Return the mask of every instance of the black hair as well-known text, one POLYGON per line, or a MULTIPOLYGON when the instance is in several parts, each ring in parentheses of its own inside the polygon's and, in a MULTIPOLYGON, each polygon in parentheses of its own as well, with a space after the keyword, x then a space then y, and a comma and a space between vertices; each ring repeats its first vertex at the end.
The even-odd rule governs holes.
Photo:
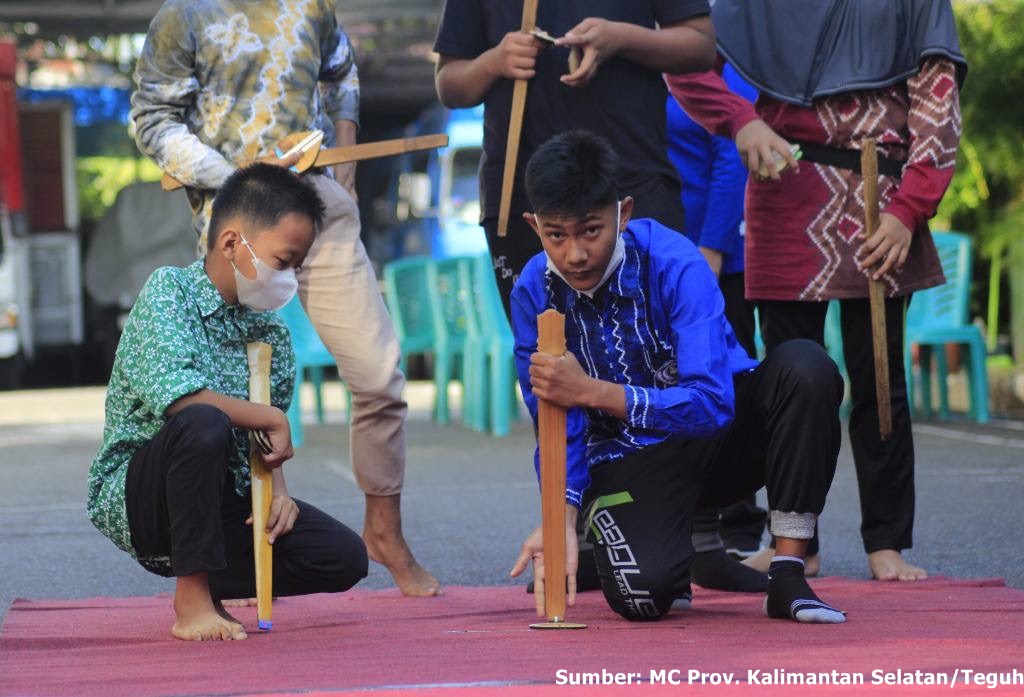
POLYGON ((527 195, 535 213, 573 219, 582 219, 595 209, 614 203, 619 199, 616 179, 619 167, 618 157, 609 142, 591 131, 573 130, 554 136, 538 148, 528 162, 525 175, 527 195))
POLYGON ((325 207, 318 193, 298 176, 285 168, 265 163, 254 163, 238 170, 227 179, 214 198, 208 234, 208 249, 212 250, 223 226, 230 220, 237 217, 246 223, 254 233, 275 226, 283 216, 293 212, 308 216, 314 222, 314 230, 318 231, 323 221, 325 207))

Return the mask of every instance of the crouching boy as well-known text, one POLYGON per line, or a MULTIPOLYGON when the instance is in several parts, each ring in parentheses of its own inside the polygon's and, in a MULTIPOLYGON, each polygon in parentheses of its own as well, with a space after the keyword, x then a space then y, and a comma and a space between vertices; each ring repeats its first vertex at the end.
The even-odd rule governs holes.
POLYGON ((187 640, 245 639, 244 627, 224 610, 221 600, 255 595, 247 432, 258 431, 268 447, 263 459, 273 473, 274 496, 268 522, 268 538, 274 547, 273 585, 276 596, 346 591, 367 574, 367 553, 359 535, 313 506, 289 497, 281 465, 293 455, 286 413, 296 376, 289 331, 274 311, 290 301, 297 287, 295 272, 312 246, 324 209, 316 192, 284 168, 258 163, 233 174, 214 200, 207 257, 185 268, 160 267, 148 280, 130 314, 119 344, 107 394, 104 441, 90 469, 88 511, 94 526, 151 572, 176 579, 174 637, 187 640), (247 342, 262 341, 272 346, 271 406, 248 402, 247 342))
MULTIPOLYGON (((688 597, 692 518, 696 508, 726 506, 766 485, 777 548, 770 570, 765 610, 770 617, 820 623, 844 622, 844 614, 821 601, 804 579, 803 558, 833 478, 840 444, 838 409, 843 385, 834 364, 817 344, 802 339, 783 343, 759 365, 737 344, 713 273, 692 242, 650 219, 630 221, 633 202, 615 189, 617 158, 608 144, 593 134, 579 130, 556 136, 536 151, 526 169, 527 191, 534 213, 524 214, 545 249, 528 263, 512 292, 512 318, 518 374, 525 400, 536 421, 538 397, 567 408, 567 570, 571 603, 576 552, 576 516, 585 514, 605 598, 612 609, 629 620, 659 619, 677 598, 688 597), (551 307, 566 315, 567 354, 557 358, 537 352, 536 316, 551 307)), ((512 573, 518 576, 532 559, 536 576, 544 573, 540 528, 528 536, 512 573)))

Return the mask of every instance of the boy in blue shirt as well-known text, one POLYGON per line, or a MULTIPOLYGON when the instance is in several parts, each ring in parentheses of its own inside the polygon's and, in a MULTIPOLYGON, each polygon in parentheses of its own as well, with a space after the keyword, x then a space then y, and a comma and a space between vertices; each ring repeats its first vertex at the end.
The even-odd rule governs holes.
POLYGON ((258 163, 232 174, 215 197, 206 258, 184 268, 160 267, 148 279, 129 316, 118 347, 107 394, 104 440, 89 473, 88 513, 96 528, 153 574, 176 577, 174 637, 186 640, 246 639, 242 625, 225 611, 221 599, 255 596, 249 468, 249 431, 259 432, 265 445, 261 459, 272 469, 274 494, 267 523, 268 539, 274 546, 273 586, 276 596, 345 591, 367 575, 367 552, 361 538, 346 526, 310 505, 289 497, 281 465, 293 455, 287 416, 295 379, 294 353, 287 327, 274 311, 289 301, 298 287, 295 272, 307 255, 325 210, 316 191, 282 167, 258 163), (248 402, 247 342, 262 341, 271 345, 271 406, 248 402))
MULTIPOLYGON (((769 616, 818 623, 843 623, 845 616, 816 597, 803 576, 803 558, 833 477, 840 444, 838 409, 843 385, 835 366, 821 348, 809 340, 786 342, 759 365, 739 346, 723 313, 723 300, 708 264, 689 240, 648 218, 630 222, 633 199, 620 197, 615 184, 616 154, 603 139, 583 130, 558 135, 539 148, 526 167, 527 190, 534 213, 524 214, 545 249, 527 264, 511 295, 517 369, 525 400, 535 420, 538 397, 567 408, 567 577, 573 602, 576 562, 575 523, 581 510, 587 517, 603 591, 610 607, 629 620, 659 619, 688 589, 693 511, 736 502, 763 485, 767 486, 772 529, 779 541, 770 571, 765 610, 769 616), (537 353, 536 315, 551 307, 566 315, 567 354, 557 358, 537 353)), ((533 559, 535 577, 543 580, 543 547, 539 527, 527 539, 511 573, 518 576, 533 559)), ((542 614, 543 596, 537 592, 538 613, 542 614)))

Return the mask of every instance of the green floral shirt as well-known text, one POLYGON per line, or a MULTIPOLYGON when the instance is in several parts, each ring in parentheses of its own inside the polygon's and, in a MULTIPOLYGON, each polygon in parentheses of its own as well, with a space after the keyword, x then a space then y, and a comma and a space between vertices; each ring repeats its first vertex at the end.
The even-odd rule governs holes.
MULTIPOLYGON (((260 340, 272 346, 271 381, 271 404, 286 411, 292 397, 295 375, 294 354, 287 326, 275 312, 255 312, 241 305, 227 305, 209 278, 200 259, 186 268, 164 267, 156 270, 148 279, 132 309, 119 342, 106 398, 104 440, 89 472, 87 512, 94 525, 117 545, 154 571, 170 570, 168 558, 140 559, 132 546, 125 504, 125 486, 128 463, 137 450, 151 440, 166 422, 165 409, 179 398, 205 388, 234 398, 248 399, 248 369, 246 343, 260 340)), ((238 494, 247 496, 249 480, 247 431, 236 428, 230 467, 238 494)))

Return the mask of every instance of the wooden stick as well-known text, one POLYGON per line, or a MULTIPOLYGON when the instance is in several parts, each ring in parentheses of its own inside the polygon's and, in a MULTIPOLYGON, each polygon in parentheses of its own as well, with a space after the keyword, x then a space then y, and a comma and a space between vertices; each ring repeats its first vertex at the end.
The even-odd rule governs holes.
MULTIPOLYGON (((498 235, 504 237, 507 233, 520 139, 527 94, 528 81, 524 79, 517 79, 514 85, 501 193, 498 226, 498 235)), ((538 0, 524 0, 521 31, 531 34, 535 27, 538 0)))
MULTIPOLYGON (((272 547, 269 543, 266 528, 273 495, 272 474, 265 466, 259 454, 259 450, 250 435, 250 455, 249 460, 251 476, 252 524, 254 546, 258 628, 262 630, 271 630, 272 576, 272 547)), ((272 346, 262 342, 247 343, 246 349, 249 372, 249 401, 261 404, 270 404, 270 373, 272 346)))
MULTIPOLYGON (((448 136, 444 134, 428 135, 395 139, 319 150, 302 159, 295 167, 301 173, 313 166, 327 166, 371 159, 448 146, 448 136)), ((173 191, 183 187, 182 183, 166 172, 160 182, 164 191, 173 191)), ((281 140, 279 147, 284 150, 294 147, 296 139, 300 140, 305 134, 293 134, 281 140)))
MULTIPOLYGON (((885 300, 885 286, 883 280, 869 279, 869 296, 878 416, 880 438, 884 440, 890 437, 892 430, 890 389, 885 300)), ((865 227, 865 235, 870 238, 879 227, 878 172, 877 154, 875 140, 870 138, 863 141, 861 149, 861 171, 864 189, 865 227)))
MULTIPOLYGON (((538 436, 540 456, 542 525, 545 578, 545 611, 549 621, 555 623, 564 621, 566 606, 566 581, 565 577, 566 549, 566 412, 560 407, 539 399, 538 406, 538 436)), ((560 357, 565 354, 564 315, 550 308, 538 317, 538 352, 560 357)))

